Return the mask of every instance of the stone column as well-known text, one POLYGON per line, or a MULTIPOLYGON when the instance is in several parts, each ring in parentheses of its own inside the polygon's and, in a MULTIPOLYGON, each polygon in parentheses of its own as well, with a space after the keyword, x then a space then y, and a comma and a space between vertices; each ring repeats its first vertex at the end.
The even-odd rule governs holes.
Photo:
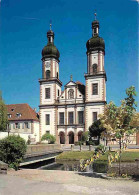
POLYGON ((78 140, 77 128, 75 128, 74 137, 74 142, 77 142, 78 140))

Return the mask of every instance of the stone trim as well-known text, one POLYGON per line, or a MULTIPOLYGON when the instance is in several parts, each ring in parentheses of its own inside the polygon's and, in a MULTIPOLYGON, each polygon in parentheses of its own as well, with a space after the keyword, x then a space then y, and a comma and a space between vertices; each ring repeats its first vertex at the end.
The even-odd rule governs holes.
POLYGON ((62 86, 62 82, 58 79, 55 77, 53 77, 49 79, 39 79, 39 81, 40 85, 47 84, 56 83, 61 87, 62 86))
POLYGON ((51 78, 53 78, 53 60, 51 60, 50 73, 51 78))
POLYGON ((100 52, 98 52, 98 71, 101 71, 100 66, 100 52))

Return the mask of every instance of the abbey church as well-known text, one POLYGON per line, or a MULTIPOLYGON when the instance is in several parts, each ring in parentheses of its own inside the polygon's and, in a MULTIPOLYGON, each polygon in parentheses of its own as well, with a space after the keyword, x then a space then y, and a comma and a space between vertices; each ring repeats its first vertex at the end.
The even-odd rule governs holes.
POLYGON ((60 54, 58 50, 54 44, 54 32, 50 29, 47 33, 47 45, 43 48, 42 53, 42 77, 39 81, 40 85, 40 103, 39 107, 40 111, 40 138, 47 132, 52 134, 56 136, 56 142, 63 144, 72 144, 76 142, 81 140, 82 133, 85 131, 88 131, 90 125, 97 119, 99 114, 103 113, 106 102, 106 79, 107 81, 106 73, 104 67, 105 45, 104 40, 99 35, 99 21, 95 19, 92 23, 92 37, 87 41, 86 45, 87 53, 86 51, 87 59, 87 73, 84 75, 85 79, 85 85, 78 81, 79 82, 74 82, 71 75, 70 81, 64 86, 64 91, 61 90, 62 84, 60 79, 59 70, 59 60, 60 54))

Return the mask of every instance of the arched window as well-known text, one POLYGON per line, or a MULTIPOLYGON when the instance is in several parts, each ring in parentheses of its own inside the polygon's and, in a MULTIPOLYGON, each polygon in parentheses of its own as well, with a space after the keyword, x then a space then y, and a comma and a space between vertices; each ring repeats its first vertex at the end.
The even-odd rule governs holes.
POLYGON ((57 71, 57 78, 59 78, 59 75, 57 71))
POLYGON ((70 99, 74 99, 74 90, 72 89, 71 88, 68 92, 68 98, 70 99))
POLYGON ((97 73, 97 64, 93 64, 92 69, 93 73, 97 73))
POLYGON ((49 79, 50 77, 50 70, 47 70, 46 73, 46 79, 49 79))

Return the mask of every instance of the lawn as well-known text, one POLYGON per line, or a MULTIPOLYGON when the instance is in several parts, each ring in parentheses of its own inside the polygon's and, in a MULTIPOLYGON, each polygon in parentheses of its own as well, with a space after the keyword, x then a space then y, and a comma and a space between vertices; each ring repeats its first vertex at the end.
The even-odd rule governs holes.
POLYGON ((92 151, 70 151, 68 152, 64 152, 57 156, 56 159, 61 160, 72 160, 70 161, 74 160, 87 159, 91 158, 91 155, 92 157, 94 152, 92 151))
MULTIPOLYGON (((133 162, 136 160, 134 159, 139 159, 139 151, 133 151, 135 152, 129 151, 124 151, 123 153, 122 151, 121 157, 121 161, 124 162, 133 162)), ((98 160, 99 161, 107 161, 108 152, 106 152, 104 156, 103 154, 98 160)), ((112 152, 113 155, 115 152, 112 152)))
MULTIPOLYGON (((64 152, 59 155, 58 155, 56 159, 61 160, 71 160, 90 159, 91 155, 92 157, 94 152, 92 151, 70 151, 68 152, 64 152)), ((139 159, 139 151, 133 151, 135 152, 129 151, 124 151, 126 152, 122 152, 122 156, 121 161, 124 162, 133 162, 136 160, 134 159, 139 159)), ((106 152, 104 156, 103 154, 97 161, 107 161, 108 152, 106 152)), ((113 154, 115 153, 113 152, 112 152, 113 154)))

